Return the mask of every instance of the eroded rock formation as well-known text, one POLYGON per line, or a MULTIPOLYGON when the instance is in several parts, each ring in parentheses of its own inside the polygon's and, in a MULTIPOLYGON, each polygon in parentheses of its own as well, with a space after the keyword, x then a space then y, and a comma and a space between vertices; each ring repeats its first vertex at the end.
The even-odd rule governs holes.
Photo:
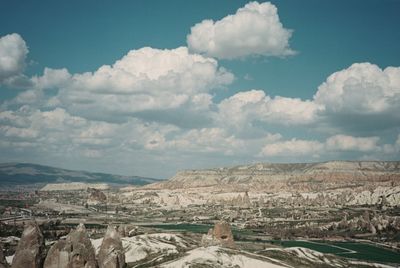
POLYGON ((230 248, 236 248, 236 246, 233 237, 230 225, 226 222, 225 221, 221 221, 217 223, 213 226, 215 227, 209 230, 207 235, 203 235, 202 240, 202 245, 204 246, 208 246, 217 245, 230 248))
POLYGON ((106 202, 107 198, 105 194, 101 191, 95 188, 88 188, 87 191, 89 194, 88 202, 97 202, 99 203, 106 202))
POLYGON ((6 260, 3 252, 3 248, 1 244, 0 245, 0 268, 8 268, 9 266, 6 260))
POLYGON ((119 233, 115 227, 110 225, 108 228, 99 250, 98 257, 98 262, 99 268, 122 268, 126 267, 125 261, 125 257, 121 239, 119 233))
POLYGON ((39 227, 36 222, 31 222, 26 225, 21 238, 18 245, 11 267, 14 268, 42 268, 43 262, 45 255, 45 249, 44 238, 42 233, 39 227))
POLYGON ((130 224, 122 224, 117 227, 117 230, 121 238, 124 237, 130 237, 136 235, 138 230, 138 227, 130 224))
POLYGON ((48 253, 44 264, 44 268, 97 268, 97 263, 95 257, 95 252, 91 242, 86 232, 86 230, 83 224, 80 224, 75 230, 71 231, 65 240, 60 240, 55 244, 51 247, 48 253))

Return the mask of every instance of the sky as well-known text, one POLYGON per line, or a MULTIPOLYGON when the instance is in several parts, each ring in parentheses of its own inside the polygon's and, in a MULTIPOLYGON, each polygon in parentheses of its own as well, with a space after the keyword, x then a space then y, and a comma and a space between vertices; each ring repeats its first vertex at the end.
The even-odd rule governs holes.
POLYGON ((17 1, 0 0, 0 162, 27 162, 74 169, 162 178, 169 178, 179 170, 217 167, 262 162, 313 162, 333 160, 399 160, 400 152, 400 23, 400 0, 290 1, 252 2, 235 0, 175 1, 17 1))

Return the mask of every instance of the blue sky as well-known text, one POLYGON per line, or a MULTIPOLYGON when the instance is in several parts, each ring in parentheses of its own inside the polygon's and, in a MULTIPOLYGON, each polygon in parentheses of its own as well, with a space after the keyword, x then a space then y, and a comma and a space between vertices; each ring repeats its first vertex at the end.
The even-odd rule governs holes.
POLYGON ((119 1, 83 1, 3 1, 0 16, 0 54, 5 60, 0 61, 0 162, 21 161, 116 173, 168 177, 180 169, 209 167, 254 162, 306 162, 334 159, 372 159, 397 160, 399 156, 400 60, 399 1, 310 1, 257 2, 237 1, 119 1), (112 67, 99 70, 104 64, 112 67))

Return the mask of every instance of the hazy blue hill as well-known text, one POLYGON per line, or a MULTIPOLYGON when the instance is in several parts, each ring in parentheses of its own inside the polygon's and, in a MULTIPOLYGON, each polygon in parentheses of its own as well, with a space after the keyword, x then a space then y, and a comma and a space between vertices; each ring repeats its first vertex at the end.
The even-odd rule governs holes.
POLYGON ((158 182, 158 179, 136 176, 125 176, 102 173, 70 170, 28 163, 2 163, 0 166, 0 185, 17 185, 21 184, 44 183, 69 182, 105 183, 125 184, 142 185, 158 182))

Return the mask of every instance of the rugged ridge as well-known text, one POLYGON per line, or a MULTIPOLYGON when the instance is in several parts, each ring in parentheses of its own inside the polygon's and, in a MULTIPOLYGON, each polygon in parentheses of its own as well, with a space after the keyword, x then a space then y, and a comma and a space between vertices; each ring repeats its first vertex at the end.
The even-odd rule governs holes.
POLYGON ((386 186, 394 187, 400 184, 400 161, 385 162, 381 161, 328 161, 330 162, 310 163, 289 163, 285 164, 265 163, 250 165, 237 166, 228 168, 220 168, 201 170, 188 170, 179 172, 173 177, 167 181, 153 185, 156 188, 165 188, 172 189, 202 187, 214 187, 223 189, 248 190, 279 191, 287 191, 291 192, 304 191, 317 191, 350 187, 355 188, 370 189, 371 187, 386 186))

